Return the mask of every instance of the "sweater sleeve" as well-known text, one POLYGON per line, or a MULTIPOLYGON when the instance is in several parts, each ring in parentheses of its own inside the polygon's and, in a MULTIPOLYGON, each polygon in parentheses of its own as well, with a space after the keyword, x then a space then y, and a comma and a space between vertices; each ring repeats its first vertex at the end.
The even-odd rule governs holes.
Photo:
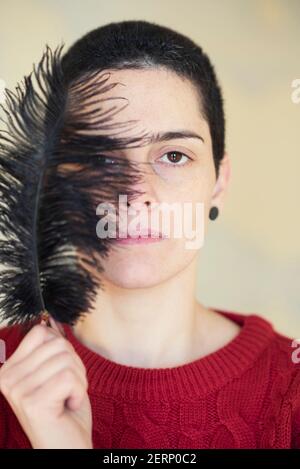
POLYGON ((292 440, 292 448, 299 449, 300 449, 300 402, 293 417, 292 440))
MULTIPOLYGON (((11 427, 11 420, 12 410, 4 395, 0 392, 0 448, 2 449, 11 448, 11 437, 10 433, 11 427)), ((19 330, 17 326, 8 327, 0 328, 0 340, 3 340, 5 343, 5 360, 12 354, 16 347, 20 339, 18 332, 19 330)), ((3 364, 0 360, 0 369, 3 364)))
POLYGON ((292 403, 292 443, 291 447, 296 449, 300 449, 300 363, 296 366, 296 371, 294 374, 294 378, 293 383, 294 393, 292 403))
MULTIPOLYGON (((8 436, 8 427, 7 402, 4 396, 0 390, 0 448, 6 448, 8 436)), ((4 360, 6 359, 7 349, 9 344, 8 340, 10 328, 5 327, 0 329, 0 340, 5 343, 5 349, 4 356, 5 354, 4 360)), ((1 369, 3 362, 3 353, 1 353, 0 368, 1 369)), ((1 352, 3 352, 3 348, 1 348, 1 352)))
POLYGON ((7 423, 6 406, 5 399, 2 393, 0 391, 0 448, 3 449, 6 447, 7 435, 7 423))
POLYGON ((297 375, 296 382, 297 380, 296 393, 292 407, 293 408, 292 421, 292 448, 299 449, 300 449, 300 370, 299 368, 297 375))

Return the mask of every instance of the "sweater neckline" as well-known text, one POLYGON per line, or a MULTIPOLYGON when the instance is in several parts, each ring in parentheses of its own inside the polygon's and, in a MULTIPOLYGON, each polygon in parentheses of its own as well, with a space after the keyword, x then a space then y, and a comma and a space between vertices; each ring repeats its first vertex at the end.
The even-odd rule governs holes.
POLYGON ((180 398, 187 399, 204 396, 209 392, 221 387, 229 381, 238 376, 250 368, 268 345, 274 336, 274 328, 268 320, 256 314, 242 314, 231 311, 213 308, 209 308, 239 324, 241 328, 238 334, 229 342, 214 352, 187 363, 178 366, 165 368, 146 368, 130 366, 115 362, 90 349, 76 337, 71 325, 63 324, 67 339, 69 340, 85 365, 89 384, 89 393, 106 395, 128 400, 156 400, 160 401, 180 398))

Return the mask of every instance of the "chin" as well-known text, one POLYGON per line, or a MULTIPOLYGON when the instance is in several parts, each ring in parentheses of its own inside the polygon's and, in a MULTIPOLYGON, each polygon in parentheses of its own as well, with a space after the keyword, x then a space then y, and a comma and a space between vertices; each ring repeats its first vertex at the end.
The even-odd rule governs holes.
POLYGON ((116 286, 122 288, 134 289, 135 288, 145 288, 152 287, 161 283, 167 279, 163 278, 160 262, 156 266, 152 264, 133 261, 127 262, 120 262, 112 266, 106 265, 104 273, 102 274, 104 281, 107 281, 116 286))
POLYGON ((151 251, 142 248, 138 250, 126 249, 114 252, 105 260, 101 263, 105 271, 101 274, 102 279, 118 287, 131 289, 138 288, 149 288, 161 284, 173 277, 188 266, 193 260, 196 255, 196 251, 185 251, 180 245, 173 243, 173 245, 168 244, 168 249, 161 250, 161 249, 151 251))

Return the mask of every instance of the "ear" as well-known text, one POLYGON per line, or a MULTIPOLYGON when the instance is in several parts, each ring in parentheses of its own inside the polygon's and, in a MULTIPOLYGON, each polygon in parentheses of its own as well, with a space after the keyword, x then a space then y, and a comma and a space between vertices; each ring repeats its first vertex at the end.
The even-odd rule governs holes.
POLYGON ((212 196, 211 202, 211 206, 217 206, 220 212, 223 207, 225 196, 228 189, 230 179, 231 175, 231 163, 228 154, 224 152, 224 155, 220 163, 219 169, 219 173, 217 181, 216 181, 212 196))

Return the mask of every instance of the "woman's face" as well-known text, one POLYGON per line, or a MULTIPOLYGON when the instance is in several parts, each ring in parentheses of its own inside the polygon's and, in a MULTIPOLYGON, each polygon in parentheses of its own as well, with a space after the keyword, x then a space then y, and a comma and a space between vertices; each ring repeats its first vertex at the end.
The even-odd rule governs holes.
MULTIPOLYGON (((116 286, 127 288, 140 288, 153 286, 165 281, 179 273, 191 263, 201 248, 208 221, 210 207, 215 204, 220 208, 222 196, 227 179, 221 175, 217 185, 212 149, 212 143, 208 124, 201 114, 198 95, 192 84, 170 71, 161 68, 159 69, 110 71, 111 75, 107 83, 122 82, 105 93, 105 97, 125 97, 129 104, 113 118, 117 121, 137 120, 134 131, 123 132, 122 136, 138 135, 146 132, 152 135, 174 132, 188 132, 198 136, 193 138, 174 138, 120 151, 104 152, 109 156, 116 155, 146 164, 147 170, 142 182, 131 187, 145 193, 135 199, 130 208, 124 205, 123 217, 128 209, 127 226, 131 226, 131 234, 137 230, 147 228, 167 233, 170 237, 154 242, 129 244, 115 243, 108 257, 102 260, 104 271, 100 277, 116 286), (158 224, 152 225, 150 220, 159 220, 158 224), (175 225, 179 230, 175 237, 175 225)), ((126 231, 126 224, 122 231, 126 231)))

